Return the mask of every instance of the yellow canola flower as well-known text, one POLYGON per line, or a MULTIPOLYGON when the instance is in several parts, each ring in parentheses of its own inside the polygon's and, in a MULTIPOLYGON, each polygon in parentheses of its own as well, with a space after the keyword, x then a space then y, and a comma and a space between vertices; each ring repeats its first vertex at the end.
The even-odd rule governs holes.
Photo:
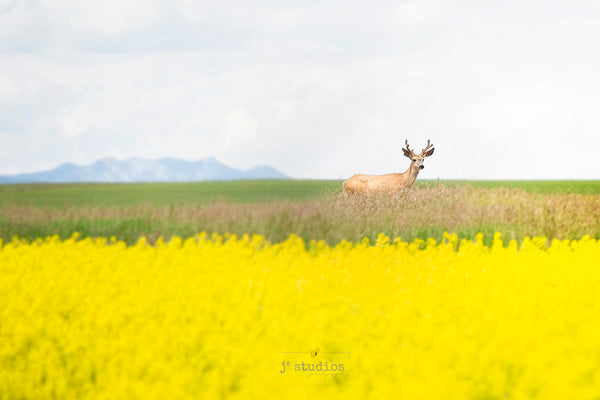
POLYGON ((75 235, 66 241, 54 236, 30 242, 16 238, 0 247, 0 399, 184 399, 188 398, 251 399, 277 398, 410 399, 587 399, 600 397, 600 338, 597 320, 600 313, 600 241, 585 237, 579 240, 547 242, 543 237, 505 244, 497 233, 491 246, 486 246, 480 234, 475 241, 459 240, 456 235, 445 234, 442 242, 418 240, 410 243, 380 235, 374 243, 344 241, 332 247, 319 240, 306 243, 296 236, 275 245, 256 235, 201 235, 186 239, 159 240, 152 246, 143 237, 132 247, 113 238, 82 239, 75 235))

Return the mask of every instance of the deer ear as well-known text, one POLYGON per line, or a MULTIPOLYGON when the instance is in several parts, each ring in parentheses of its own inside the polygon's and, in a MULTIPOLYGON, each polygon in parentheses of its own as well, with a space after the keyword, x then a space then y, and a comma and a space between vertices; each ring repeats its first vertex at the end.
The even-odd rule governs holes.
POLYGON ((402 150, 404 154, 404 156, 407 156, 405 157, 411 158, 412 156, 410 152, 405 148, 402 148, 402 150))
POLYGON ((424 157, 428 157, 432 155, 435 149, 433 147, 431 150, 427 151, 424 155, 424 157))

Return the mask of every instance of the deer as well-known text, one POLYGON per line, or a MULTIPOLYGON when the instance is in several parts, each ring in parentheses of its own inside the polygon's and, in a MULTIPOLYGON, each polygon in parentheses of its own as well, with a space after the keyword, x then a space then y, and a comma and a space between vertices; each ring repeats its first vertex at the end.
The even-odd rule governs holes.
POLYGON ((423 162, 425 157, 430 157, 434 151, 433 144, 428 140, 426 147, 422 149, 421 153, 418 155, 409 148, 408 141, 405 140, 406 147, 402 148, 404 156, 410 158, 411 162, 409 168, 403 173, 390 173, 383 175, 377 175, 355 174, 343 183, 344 194, 393 194, 402 189, 406 189, 410 188, 417 178, 418 172, 424 168, 423 162))

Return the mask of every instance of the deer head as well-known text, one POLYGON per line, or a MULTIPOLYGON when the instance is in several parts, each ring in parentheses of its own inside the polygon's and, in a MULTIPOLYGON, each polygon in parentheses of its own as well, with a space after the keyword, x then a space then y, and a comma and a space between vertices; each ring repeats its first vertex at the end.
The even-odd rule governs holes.
POLYGON ((428 157, 432 155, 434 151, 433 145, 431 144, 429 139, 427 145, 424 149, 423 148, 419 155, 415 154, 409 147, 407 140, 405 140, 406 148, 402 149, 405 156, 411 159, 411 167, 419 170, 424 168, 423 162, 425 157, 428 157))

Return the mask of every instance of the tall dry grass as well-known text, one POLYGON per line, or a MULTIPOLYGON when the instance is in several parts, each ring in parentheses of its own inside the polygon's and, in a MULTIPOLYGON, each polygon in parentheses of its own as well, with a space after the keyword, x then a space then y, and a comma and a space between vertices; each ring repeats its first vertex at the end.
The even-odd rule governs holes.
POLYGON ((373 239, 380 233, 409 240, 431 237, 441 239, 444 231, 456 233, 461 237, 472 238, 480 231, 490 239, 495 231, 501 231, 506 240, 514 238, 519 240, 526 236, 544 235, 549 239, 579 238, 585 234, 600 239, 600 196, 589 194, 537 194, 518 189, 438 185, 434 187, 415 187, 391 197, 379 196, 360 197, 346 196, 339 193, 326 195, 312 201, 273 201, 251 204, 235 204, 220 202, 196 206, 182 204, 166 207, 145 204, 129 207, 67 207, 60 209, 47 209, 6 203, 0 211, 0 235, 5 241, 15 235, 31 238, 56 234, 67 237, 77 230, 84 236, 114 236, 132 243, 142 234, 153 240, 161 236, 168 237, 172 235, 190 236, 200 231, 237 234, 256 233, 264 235, 271 241, 282 241, 293 233, 307 240, 321 239, 333 244, 343 239, 358 241, 365 237, 373 239))

